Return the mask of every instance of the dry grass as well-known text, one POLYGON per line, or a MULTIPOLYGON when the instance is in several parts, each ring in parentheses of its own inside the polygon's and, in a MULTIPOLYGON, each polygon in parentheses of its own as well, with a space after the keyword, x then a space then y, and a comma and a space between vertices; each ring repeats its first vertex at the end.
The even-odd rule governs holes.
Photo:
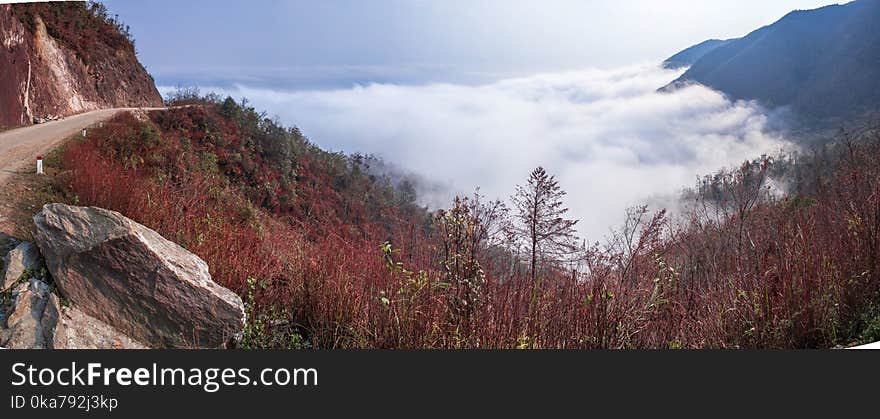
MULTIPOLYGON (((755 198, 762 183, 749 180, 766 166, 748 166, 722 175, 725 200, 704 208, 727 208, 713 217, 697 212, 675 224, 660 214, 632 213, 635 219, 614 246, 590 249, 583 255, 589 270, 546 269, 535 283, 521 266, 510 271, 509 260, 489 252, 479 261, 486 274, 480 287, 447 278, 439 261, 440 237, 413 217, 398 216, 396 207, 386 202, 376 212, 385 216, 381 227, 360 198, 371 186, 343 176, 321 157, 298 154, 296 200, 276 202, 277 192, 253 188, 246 164, 223 164, 260 158, 247 152, 237 132, 223 133, 233 125, 211 125, 212 115, 190 110, 159 115, 167 128, 161 133, 128 115, 114 119, 84 142, 72 142, 60 156, 64 172, 55 179, 65 201, 114 209, 176 241, 206 260, 216 281, 240 294, 248 303, 251 321, 246 342, 249 347, 385 348, 807 348, 845 345, 878 337, 880 321, 876 313, 880 279, 880 141, 850 145, 833 174, 821 181, 816 195, 765 202, 755 198), (197 136, 207 123, 214 137, 197 136)), ((270 170, 256 186, 282 185, 270 170)))

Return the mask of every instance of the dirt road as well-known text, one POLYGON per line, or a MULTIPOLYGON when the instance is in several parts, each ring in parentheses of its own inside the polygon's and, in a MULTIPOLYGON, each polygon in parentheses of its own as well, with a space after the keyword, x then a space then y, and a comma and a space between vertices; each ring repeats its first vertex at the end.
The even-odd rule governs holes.
MULTIPOLYGON (((64 140, 91 125, 110 118, 119 112, 129 110, 138 110, 138 108, 118 108, 98 110, 69 117, 61 120, 15 129, 0 133, 0 188, 4 187, 11 177, 18 172, 24 170, 30 165, 35 171, 35 162, 37 155, 46 154, 64 140)), ((152 110, 164 108, 141 108, 145 110, 152 110)))
POLYGON ((25 237, 26 231, 17 231, 34 212, 38 211, 40 197, 35 192, 46 188, 47 177, 34 175, 37 155, 45 155, 66 139, 78 133, 84 128, 111 118, 119 112, 131 110, 157 110, 166 108, 117 108, 99 110, 68 117, 62 120, 0 132, 0 232, 25 237))

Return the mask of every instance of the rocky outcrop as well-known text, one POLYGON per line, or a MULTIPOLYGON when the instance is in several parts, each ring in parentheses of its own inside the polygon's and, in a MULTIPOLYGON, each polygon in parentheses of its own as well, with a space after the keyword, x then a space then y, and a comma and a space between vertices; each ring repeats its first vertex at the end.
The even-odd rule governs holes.
POLYGON ((101 209, 49 204, 35 217, 37 246, 0 233, 0 273, 4 273, 4 288, 0 290, 0 346, 12 349, 142 349, 152 347, 220 347, 239 336, 244 326, 244 307, 239 297, 212 281, 204 261, 177 245, 166 240, 153 231, 114 212, 101 209), (40 249, 46 256, 46 264, 55 280, 48 285, 40 249), (27 269, 32 273, 24 283, 22 275, 27 269))
POLYGON ((29 124, 36 118, 44 118, 50 115, 63 116, 101 108, 116 107, 161 106, 162 100, 151 77, 137 59, 133 44, 104 16, 80 2, 57 2, 45 4, 0 5, 0 70, 0 125, 11 126, 29 124))
POLYGON ((42 281, 38 279, 32 279, 29 283, 20 285, 12 294, 15 301, 14 308, 5 321, 6 327, 0 330, 0 345, 13 349, 47 349, 52 347, 55 323, 57 322, 57 307, 51 306, 57 303, 48 286, 42 281))
POLYGON ((6 275, 5 273, 7 264, 6 260, 7 254, 11 251, 19 244, 18 240, 4 233, 0 232, 0 292, 5 292, 13 285, 8 283, 5 279, 6 275))
POLYGON ((41 258, 38 249, 33 243, 27 242, 20 242, 2 258, 2 266, 0 266, 0 292, 4 292, 12 288, 26 271, 38 272, 42 265, 41 258))
POLYGON ((82 313, 108 324, 134 340, 147 343, 150 347, 221 347, 239 336, 244 326, 244 309, 241 299, 231 291, 213 282, 204 261, 176 244, 164 239, 157 233, 115 212, 102 209, 77 207, 60 204, 48 204, 34 218, 36 227, 35 238, 58 289, 82 313))
POLYGON ((60 299, 45 282, 39 279, 32 279, 27 283, 21 283, 11 294, 13 303, 5 322, 0 321, 0 345, 13 349, 147 349, 146 345, 135 341, 107 324, 91 317, 72 307, 63 307, 60 299))

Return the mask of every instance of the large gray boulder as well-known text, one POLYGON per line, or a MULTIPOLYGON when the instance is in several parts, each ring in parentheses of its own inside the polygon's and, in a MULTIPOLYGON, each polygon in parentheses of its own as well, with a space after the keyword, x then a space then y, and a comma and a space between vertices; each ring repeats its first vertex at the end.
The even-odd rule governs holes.
POLYGON ((34 236, 58 289, 74 306, 85 314, 107 324, 136 341, 155 347, 192 348, 198 347, 217 348, 241 336, 245 320, 244 307, 240 298, 231 291, 213 282, 206 262, 180 246, 161 237, 158 233, 115 212, 95 207, 78 207, 59 204, 47 204, 34 218, 36 229, 34 236))

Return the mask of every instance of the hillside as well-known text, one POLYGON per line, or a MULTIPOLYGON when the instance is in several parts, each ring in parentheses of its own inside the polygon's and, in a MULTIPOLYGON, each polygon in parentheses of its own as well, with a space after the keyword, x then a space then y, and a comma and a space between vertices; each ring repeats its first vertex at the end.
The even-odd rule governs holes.
POLYGON ((859 117, 876 110, 880 107, 880 28, 876 23, 880 18, 880 0, 859 0, 843 5, 829 6, 814 10, 792 12, 773 24, 759 29, 742 38, 729 41, 701 57, 672 85, 689 82, 697 82, 721 91, 734 99, 756 100, 769 107, 788 106, 804 120, 821 120, 832 121, 859 117))
POLYGON ((519 254, 517 231, 506 227, 515 214, 478 198, 456 198, 449 209, 430 213, 414 204, 413 190, 374 171, 371 158, 323 152, 294 128, 284 128, 239 101, 213 97, 185 102, 195 106, 138 114, 123 114, 63 148, 49 164, 55 186, 50 201, 115 209, 205 259, 216 282, 242 296, 249 320, 242 346, 249 348, 805 348, 847 346, 880 338, 880 270, 880 223, 877 166, 870 163, 880 158, 880 138, 873 134, 822 153, 760 160, 704 178, 677 218, 639 208, 627 213, 627 222, 604 245, 578 250, 588 271, 546 261, 536 282, 519 254), (766 196, 766 182, 784 177, 792 183, 792 195, 785 197, 766 196))
MULTIPOLYGON (((2 237, 1 249, 13 246, 3 264, 13 291, 36 273, 22 262, 32 237, 50 269, 39 280, 99 320, 123 325, 128 336, 177 347, 194 342, 221 348, 231 333, 242 348, 663 348, 829 348, 880 340, 880 133, 867 129, 807 153, 765 157, 705 177, 684 196, 675 215, 641 206, 622 214, 625 221, 603 241, 588 245, 576 237, 556 178, 538 166, 507 200, 488 202, 478 194, 453 199, 445 210, 420 207, 413 180, 386 175, 376 157, 322 150, 297 128, 285 126, 241 100, 190 90, 171 95, 163 109, 126 111, 70 139, 45 159, 45 176, 26 174, 36 185, 20 195, 25 222, 16 226, 23 242, 2 237), (180 299, 152 291, 157 271, 169 279, 181 269, 156 269, 155 260, 192 268, 181 297, 207 283, 224 287, 218 298, 180 299), (180 321, 199 324, 200 337, 189 342, 179 339, 180 321), (93 297, 94 284, 130 298, 93 297), (143 301, 159 294, 161 311, 143 301), (127 322, 116 322, 115 311, 127 315, 127 322), (212 322, 222 307, 226 321, 212 322), (162 257, 148 257, 158 245, 162 257)), ((20 48, 64 47, 60 57, 68 70, 122 63, 100 52, 112 51, 129 66, 119 68, 114 83, 149 78, 135 60, 133 45, 119 24, 94 10, 63 4, 56 14, 35 6, 6 7, 17 16, 2 23, 19 37, 3 38, 20 48), (105 23, 106 32, 77 32, 71 13, 105 23), (28 46, 28 21, 42 41, 28 46)), ((763 42, 744 50, 740 40, 697 48, 678 58, 682 63, 704 53, 691 70, 729 55, 748 58, 763 42)), ((110 83, 104 91, 107 100, 135 100, 125 92, 136 92, 151 103, 153 86, 110 83)), ((27 293, 48 294, 33 289, 17 291, 13 323, 33 321, 27 293)), ((795 12, 779 27, 811 32, 815 12, 795 12)), ((6 317, 13 292, 0 292, 0 314, 6 317)), ((823 13, 845 15, 851 6, 825 8, 823 13)), ((772 43, 774 28, 751 35, 772 43)), ((854 81, 843 72, 841 80, 816 80, 844 86, 854 81)), ((25 93, 29 108, 44 94, 25 93)), ((51 82, 42 88, 52 92, 69 84, 51 82)), ((767 80, 768 86, 781 91, 791 86, 767 80)), ((853 26, 863 25, 862 15, 851 15, 853 26)), ((70 340, 53 334, 53 346, 70 340)), ((574 189, 571 194, 590 194, 588 189, 574 189)), ((79 92, 71 100, 84 106, 79 92)))
POLYGON ((107 15, 106 9, 99 3, 67 2, 63 3, 0 5, 0 68, 4 69, 0 82, 0 126, 17 126, 31 123, 33 119, 51 116, 64 116, 101 108, 137 106, 161 106, 162 101, 151 77, 137 59, 134 45, 123 25, 107 15))
POLYGON ((691 66, 700 59, 707 54, 721 46, 726 45, 729 41, 725 40, 711 39, 692 46, 680 52, 665 60, 663 63, 664 68, 675 69, 687 67, 691 66))
POLYGON ((211 99, 186 101, 193 106, 136 114, 125 113, 92 130, 87 140, 70 142, 59 154, 62 173, 55 179, 58 195, 53 200, 118 210, 205 259, 216 282, 240 294, 251 307, 248 317, 257 329, 245 334, 245 347, 283 347, 303 345, 303 335, 315 346, 380 346, 391 329, 371 331, 372 337, 351 335, 355 330, 338 330, 334 324, 350 321, 358 333, 374 326, 365 310, 372 310, 378 290, 397 290, 401 277, 388 271, 380 246, 385 242, 393 242, 395 259, 426 266, 432 257, 427 246, 430 214, 413 203, 414 195, 407 182, 395 182, 371 168, 377 162, 370 156, 329 153, 311 144, 296 128, 284 128, 241 102, 211 99))

